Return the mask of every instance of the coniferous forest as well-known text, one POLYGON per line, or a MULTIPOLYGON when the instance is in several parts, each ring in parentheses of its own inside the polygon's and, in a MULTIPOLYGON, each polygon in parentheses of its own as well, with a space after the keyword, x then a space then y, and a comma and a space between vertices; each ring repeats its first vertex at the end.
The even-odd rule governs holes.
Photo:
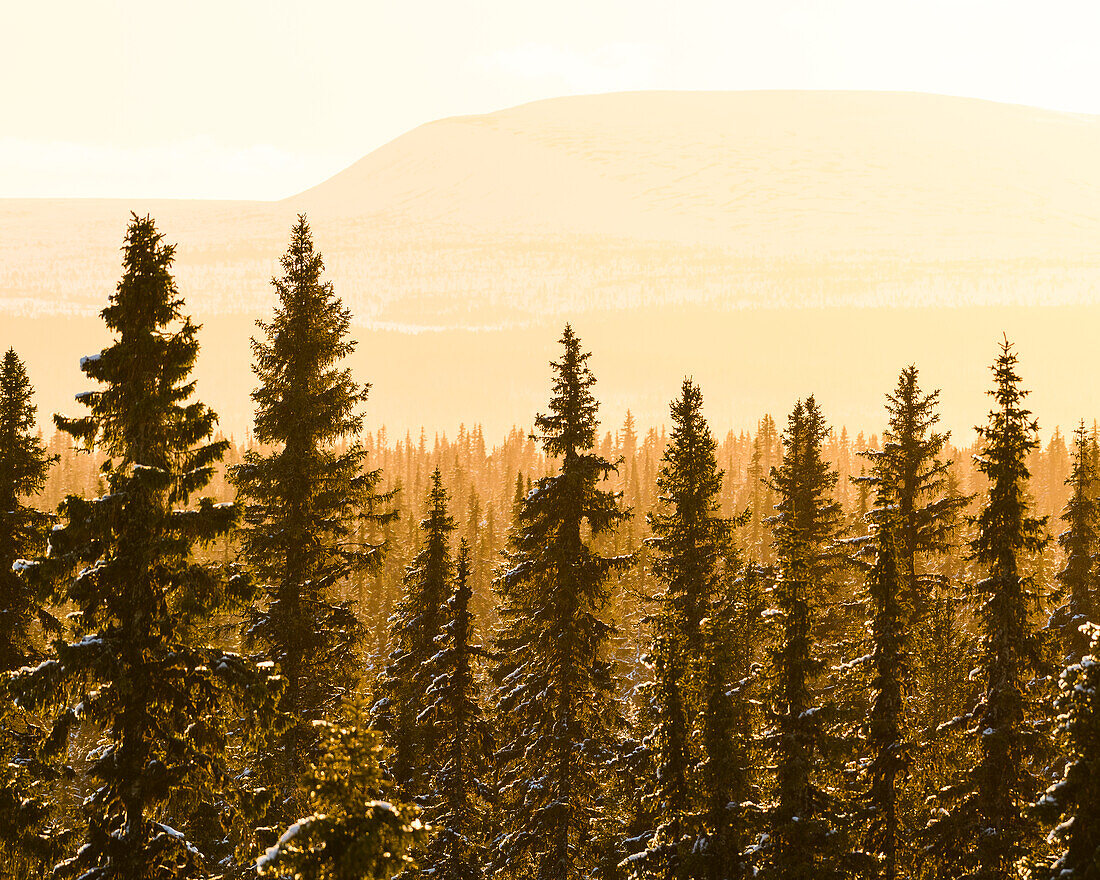
POLYGON ((132 216, 123 244, 121 277, 100 313, 113 341, 100 352, 75 352, 86 380, 70 416, 37 413, 32 377, 14 349, 0 361, 0 877, 153 880, 247 877, 551 880, 734 880, 1100 878, 1100 435, 1088 412, 1067 437, 1055 429, 1043 444, 1014 344, 989 328, 988 405, 971 437, 952 437, 939 425, 939 390, 923 386, 918 365, 899 364, 896 386, 882 389, 882 420, 853 437, 814 395, 791 401, 789 413, 761 414, 755 431, 719 435, 703 416, 706 390, 686 377, 662 427, 604 423, 588 350, 571 325, 547 344, 546 405, 506 437, 487 440, 475 422, 447 436, 390 437, 370 405, 370 378, 349 371, 352 315, 330 282, 306 217, 298 217, 273 285, 276 306, 254 329, 253 425, 245 438, 225 437, 191 375, 203 338, 173 277, 174 249, 150 217, 132 216))

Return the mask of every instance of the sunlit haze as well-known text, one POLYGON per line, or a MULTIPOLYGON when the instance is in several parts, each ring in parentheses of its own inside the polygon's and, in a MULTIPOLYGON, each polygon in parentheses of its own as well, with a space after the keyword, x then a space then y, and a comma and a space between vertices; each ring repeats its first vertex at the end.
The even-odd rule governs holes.
POLYGON ((896 2, 643 2, 566 0, 552 5, 508 2, 441 3, 319 2, 309 4, 247 0, 180 3, 66 2, 3 3, 0 18, 0 197, 76 197, 278 199, 308 188, 417 125, 448 116, 489 112, 540 98, 628 90, 860 89, 914 91, 966 96, 1082 113, 1100 113, 1100 53, 1096 52, 1100 5, 1092 3, 896 2))

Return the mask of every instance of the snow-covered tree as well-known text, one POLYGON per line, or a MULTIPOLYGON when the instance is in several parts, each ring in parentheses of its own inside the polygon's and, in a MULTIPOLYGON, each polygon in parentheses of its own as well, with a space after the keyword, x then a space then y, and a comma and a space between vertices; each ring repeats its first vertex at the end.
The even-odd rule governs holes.
POLYGON ((289 825, 277 840, 255 863, 260 876, 301 880, 385 880, 413 864, 409 851, 426 839, 427 831, 415 806, 393 799, 380 766, 384 753, 379 734, 366 727, 366 713, 354 704, 345 704, 349 719, 338 722, 319 720, 312 721, 319 738, 302 781, 311 813, 289 825))
POLYGON ((201 625, 213 615, 232 609, 244 598, 244 584, 221 566, 200 562, 194 549, 224 535, 236 522, 236 508, 203 498, 195 508, 185 506, 207 483, 227 444, 211 440, 216 415, 192 397, 195 385, 188 378, 199 349, 196 326, 181 314, 182 302, 170 271, 174 248, 164 243, 151 218, 132 217, 124 249, 124 275, 101 316, 116 338, 106 349, 81 361, 84 373, 102 387, 78 395, 91 412, 83 418, 54 417, 57 425, 86 445, 105 451, 107 494, 96 498, 69 496, 61 507, 62 524, 51 533, 48 556, 29 565, 28 577, 56 586, 55 602, 70 604, 73 639, 55 641, 53 657, 20 672, 13 683, 21 705, 48 714, 53 726, 46 746, 63 750, 79 724, 102 732, 103 743, 88 759, 85 783, 92 789, 82 806, 81 846, 55 868, 58 877, 78 876, 86 880, 205 877, 215 853, 197 849, 193 821, 200 808, 229 786, 226 762, 227 723, 255 718, 271 697, 266 674, 241 657, 209 646, 200 639, 201 625))
POLYGON ((817 638, 828 573, 833 564, 830 548, 840 522, 840 506, 830 497, 838 476, 822 456, 822 443, 829 431, 813 396, 797 403, 788 420, 782 462, 771 471, 770 482, 778 496, 777 513, 771 520, 777 563, 766 614, 771 634, 764 693, 767 727, 763 742, 776 769, 773 805, 766 811, 764 828, 754 849, 760 870, 779 880, 826 877, 838 872, 834 856, 838 844, 830 808, 831 794, 824 785, 823 752, 828 733, 822 716, 826 708, 820 684, 823 663, 817 638))
POLYGON ((449 542, 456 525, 448 510, 448 496, 438 466, 431 474, 426 516, 420 523, 423 539, 419 552, 406 570, 403 595, 390 619, 392 652, 379 684, 380 698, 371 710, 377 727, 387 732, 393 745, 392 771, 404 795, 414 798, 426 793, 430 788, 440 757, 436 741, 438 732, 422 717, 430 702, 428 694, 433 682, 432 659, 438 651, 437 641, 446 622, 448 596, 451 591, 454 567, 449 542))
POLYGON ((1100 877, 1100 658, 1100 628, 1094 624, 1083 624, 1084 634, 1090 641, 1089 652, 1078 661, 1068 666, 1061 675, 1056 706, 1058 713, 1058 741, 1068 759, 1061 779, 1049 787, 1033 808, 1033 815, 1054 825, 1048 841, 1057 848, 1057 856, 1048 864, 1032 865, 1032 876, 1054 880, 1095 880, 1100 877))
POLYGON ((1066 482, 1072 492, 1061 516, 1065 529, 1057 539, 1065 557, 1065 565, 1056 575, 1064 603, 1052 616, 1052 626, 1060 631, 1064 655, 1072 661, 1082 656, 1088 646, 1080 626, 1096 619, 1096 559, 1100 509, 1097 500, 1097 467, 1088 433, 1082 420, 1075 432, 1070 475, 1066 482))
POLYGON ((492 777, 492 730, 482 707, 480 669, 488 654, 477 642, 470 605, 472 594, 470 554, 466 539, 461 539, 456 561, 453 590, 445 606, 446 620, 436 640, 438 651, 428 664, 433 679, 426 696, 430 702, 421 717, 421 724, 433 728, 439 766, 425 810, 434 834, 418 859, 425 875, 437 880, 478 880, 485 876, 488 859, 486 840, 493 797, 492 777))
POLYGON ((976 706, 959 721, 977 746, 977 766, 959 768, 955 780, 940 793, 941 808, 927 828, 928 852, 953 877, 980 880, 1004 880, 1015 875, 1016 864, 1036 841, 1037 828, 1025 809, 1040 788, 1033 759, 1038 746, 1034 728, 1029 725, 1025 687, 1038 669, 1039 649, 1029 621, 1029 610, 1035 606, 1035 585, 1022 566, 1027 556, 1041 550, 1046 542, 1043 520, 1029 515, 1027 456, 1038 446, 1036 422, 1022 404, 1028 392, 1022 389, 1016 369, 1017 359, 1006 339, 993 366, 995 408, 990 412, 988 424, 978 429, 982 443, 975 462, 991 483, 975 522, 977 533, 971 544, 972 558, 988 575, 974 585, 982 631, 979 664, 972 675, 982 683, 982 694, 976 706))
POLYGON ((316 737, 312 721, 334 714, 359 677, 360 626, 350 603, 339 598, 335 588, 353 572, 379 564, 383 547, 356 540, 356 525, 384 523, 392 514, 382 511, 390 497, 376 492, 381 472, 364 470, 366 452, 355 440, 363 425, 362 407, 369 393, 342 363, 356 345, 349 337, 350 315, 329 282, 322 281, 323 259, 314 247, 307 219, 300 215, 281 263, 284 273, 272 281, 279 302, 271 322, 259 323, 263 336, 253 340, 254 370, 260 384, 251 394, 256 405, 254 435, 261 448, 250 450, 231 475, 244 505, 243 553, 260 595, 247 620, 246 643, 256 649, 256 658, 275 663, 286 682, 279 707, 289 721, 270 755, 256 769, 258 778, 267 778, 281 793, 276 818, 285 819, 299 811, 298 777, 305 768, 316 737))
MULTIPOLYGON (((42 646, 34 631, 39 620, 52 632, 58 629, 57 621, 43 608, 30 583, 20 574, 25 558, 38 555, 45 545, 49 517, 25 502, 42 487, 52 461, 35 430, 35 407, 32 401, 33 390, 24 366, 14 350, 9 349, 0 363, 0 675, 40 659, 42 646)), ((0 861, 14 878, 47 866, 55 853, 54 840, 45 830, 48 813, 47 769, 35 759, 34 743, 40 732, 32 717, 17 708, 6 693, 0 693, 0 861)))
POLYGON ((549 414, 537 416, 536 425, 545 452, 561 462, 558 473, 539 479, 521 505, 510 543, 508 570, 499 578, 502 630, 496 644, 497 723, 500 739, 496 754, 500 783, 495 869, 505 876, 549 880, 571 880, 587 876, 595 858, 596 836, 605 818, 605 784, 616 733, 623 723, 607 648, 615 627, 607 619, 610 573, 628 560, 599 556, 588 541, 610 531, 626 516, 613 494, 599 487, 615 466, 594 452, 597 404, 590 390, 595 381, 572 327, 565 326, 561 359, 553 364, 555 376, 549 414))

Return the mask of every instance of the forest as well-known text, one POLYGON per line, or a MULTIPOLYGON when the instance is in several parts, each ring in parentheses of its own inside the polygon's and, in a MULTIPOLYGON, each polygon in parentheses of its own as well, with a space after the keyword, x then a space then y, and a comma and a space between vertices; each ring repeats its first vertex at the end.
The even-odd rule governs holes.
POLYGON ((29 371, 13 349, 0 366, 0 877, 143 880, 244 877, 553 880, 734 880, 1100 878, 1100 596, 1100 432, 1092 420, 1042 442, 1013 344, 990 327, 989 412, 975 414, 975 437, 953 438, 939 426, 939 390, 922 387, 918 365, 900 364, 896 387, 865 390, 884 399, 881 423, 851 436, 813 395, 791 402, 790 413, 761 415, 755 431, 717 435, 704 417, 703 390, 687 376, 663 426, 603 425, 588 351, 570 324, 548 349, 546 407, 496 443, 474 423, 447 436, 390 437, 369 405, 370 384, 347 368, 352 315, 331 284, 305 215, 295 223, 274 284, 276 306, 252 338, 254 422, 245 438, 224 437, 191 375, 202 339, 173 276, 174 250, 149 216, 131 216, 120 279, 100 314, 114 341, 80 360, 89 385, 75 396, 84 414, 39 420, 29 371))

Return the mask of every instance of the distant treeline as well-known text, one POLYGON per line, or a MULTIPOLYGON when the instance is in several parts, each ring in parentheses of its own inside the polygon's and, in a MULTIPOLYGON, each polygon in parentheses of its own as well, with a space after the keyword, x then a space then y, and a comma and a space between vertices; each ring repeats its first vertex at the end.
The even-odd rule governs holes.
POLYGON ((815 397, 797 401, 783 422, 765 414, 754 431, 715 437, 703 417, 703 390, 686 378, 664 428, 600 427, 596 386, 582 343, 567 325, 552 365, 547 409, 491 447, 479 428, 396 439, 366 428, 367 388, 345 368, 351 315, 330 286, 304 216, 295 226, 275 286, 279 305, 254 338, 256 424, 244 443, 223 438, 189 378, 201 342, 171 275, 173 252, 149 218, 133 217, 124 245, 124 275, 102 314, 115 342, 84 360, 86 417, 60 418, 48 443, 36 432, 31 380, 14 350, 0 364, 0 659, 4 675, 0 860, 11 877, 136 878, 274 877, 589 878, 1095 878, 1100 858, 1100 667, 1096 663, 1100 445, 1095 424, 1041 444, 1012 346, 1004 339, 992 365, 990 409, 970 447, 938 431, 938 392, 921 389, 917 367, 904 365, 886 400, 881 427, 868 437, 832 429, 815 397))

